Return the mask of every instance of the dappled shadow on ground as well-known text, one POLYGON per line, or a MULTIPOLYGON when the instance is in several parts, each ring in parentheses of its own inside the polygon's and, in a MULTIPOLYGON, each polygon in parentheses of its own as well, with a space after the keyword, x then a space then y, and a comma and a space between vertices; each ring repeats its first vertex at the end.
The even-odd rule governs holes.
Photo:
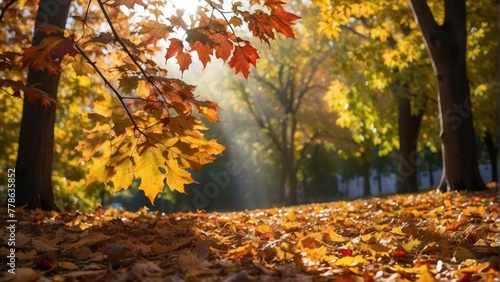
MULTIPOLYGON (((31 281, 51 279, 55 281, 306 281, 440 281, 498 281, 500 244, 499 191, 490 191, 480 193, 463 193, 402 195, 345 202, 338 202, 230 213, 181 213, 165 215, 144 210, 134 213, 114 209, 98 210, 94 213, 61 213, 17 210, 15 214, 15 276, 2 270, 0 281, 31 281)), ((2 242, 0 250, 2 269, 9 263, 11 230, 4 228, 0 231, 2 242)), ((8 211, 4 207, 0 211, 1 222, 8 222, 8 211)))

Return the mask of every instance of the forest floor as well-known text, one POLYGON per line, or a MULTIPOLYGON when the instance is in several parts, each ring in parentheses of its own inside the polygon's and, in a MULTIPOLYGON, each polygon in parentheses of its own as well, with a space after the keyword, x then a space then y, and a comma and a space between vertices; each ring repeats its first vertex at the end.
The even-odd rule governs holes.
POLYGON ((15 215, 16 222, 9 221, 7 208, 0 208, 0 219, 7 227, 0 230, 0 254, 1 268, 0 281, 244 281, 499 281, 500 225, 499 195, 496 189, 478 193, 442 193, 431 192, 413 195, 399 195, 377 198, 228 213, 181 213, 165 215, 144 210, 135 213, 114 209, 101 209, 87 214, 76 212, 63 213, 17 210, 15 215), (13 241, 15 242, 15 264, 10 264, 12 255, 13 241))

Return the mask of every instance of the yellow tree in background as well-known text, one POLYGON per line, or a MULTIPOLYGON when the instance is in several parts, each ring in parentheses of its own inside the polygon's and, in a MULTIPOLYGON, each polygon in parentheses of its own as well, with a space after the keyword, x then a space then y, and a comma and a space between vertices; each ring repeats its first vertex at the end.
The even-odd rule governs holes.
MULTIPOLYGON (((436 88, 429 57, 419 30, 407 1, 386 1, 358 3, 357 1, 312 1, 321 8, 321 17, 320 30, 331 38, 337 44, 344 46, 345 54, 338 54, 337 58, 344 67, 339 71, 340 78, 334 81, 326 98, 335 110, 341 113, 338 122, 349 128, 358 136, 363 126, 370 126, 367 131, 381 128, 374 128, 372 120, 384 121, 392 129, 397 120, 398 130, 382 130, 381 138, 366 138, 370 144, 380 144, 383 153, 395 148, 399 149, 400 155, 398 180, 400 192, 417 192, 416 170, 417 164, 417 141, 435 151, 438 136, 435 125, 438 121, 436 113, 437 100, 432 95, 436 88), (398 114, 388 118, 387 107, 393 109, 388 111, 398 114), (383 106, 369 105, 370 101, 383 106), (419 132, 423 121, 423 133, 419 132)), ((485 1, 471 4, 468 26, 469 59, 477 61, 488 60, 490 63, 469 63, 472 86, 475 90, 473 100, 477 102, 476 107, 483 115, 482 124, 488 124, 496 118, 486 116, 491 114, 491 101, 486 94, 497 88, 488 74, 496 70, 491 67, 491 56, 495 48, 491 43, 497 34, 489 22, 493 22, 494 8, 485 1)), ((429 1, 437 21, 444 21, 444 8, 439 1, 429 1)), ((485 137, 484 133, 479 132, 479 137, 485 137)))

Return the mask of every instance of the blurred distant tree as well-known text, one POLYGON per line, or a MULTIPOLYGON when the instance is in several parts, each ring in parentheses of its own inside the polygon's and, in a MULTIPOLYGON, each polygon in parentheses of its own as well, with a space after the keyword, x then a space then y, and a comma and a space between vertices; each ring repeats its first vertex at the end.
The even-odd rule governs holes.
MULTIPOLYGON (((337 62, 342 65, 338 73, 338 79, 334 80, 325 99, 329 102, 333 110, 339 112, 341 117, 338 122, 342 126, 350 129, 357 142, 371 152, 377 148, 381 155, 385 155, 395 149, 399 149, 400 158, 399 179, 400 192, 417 192, 417 180, 416 167, 413 159, 417 149, 418 134, 428 99, 428 94, 433 87, 430 74, 430 62, 417 27, 411 16, 411 11, 406 1, 382 1, 373 6, 370 2, 362 3, 349 0, 337 2, 332 6, 329 1, 312 1, 321 8, 321 17, 320 30, 338 44, 342 44, 346 54, 335 54, 337 62)), ((369 171, 373 162, 371 153, 363 153, 363 174, 367 180, 365 182, 365 193, 369 193, 369 171)))
POLYGON ((329 148, 329 144, 318 144, 314 144, 311 149, 306 155, 306 157, 303 162, 302 177, 305 201, 321 202, 330 201, 339 198, 337 179, 336 175, 339 171, 339 167, 341 164, 340 159, 337 154, 333 153, 331 148, 329 148))
POLYGON ((331 55, 331 49, 326 38, 315 34, 313 26, 317 23, 313 16, 317 12, 310 8, 306 8, 297 1, 293 7, 294 11, 299 11, 302 17, 301 24, 297 28, 297 42, 285 41, 279 42, 268 52, 262 51, 260 61, 251 76, 248 83, 243 81, 234 88, 246 105, 251 116, 268 137, 272 145, 272 149, 276 151, 278 160, 277 164, 280 170, 279 195, 279 202, 293 204, 297 204, 297 192, 299 181, 298 177, 301 165, 308 152, 313 149, 314 144, 320 144, 336 134, 333 125, 333 115, 328 113, 324 104, 319 102, 328 85, 329 67, 328 59, 331 55), (289 194, 287 198, 285 193, 288 188, 289 194))

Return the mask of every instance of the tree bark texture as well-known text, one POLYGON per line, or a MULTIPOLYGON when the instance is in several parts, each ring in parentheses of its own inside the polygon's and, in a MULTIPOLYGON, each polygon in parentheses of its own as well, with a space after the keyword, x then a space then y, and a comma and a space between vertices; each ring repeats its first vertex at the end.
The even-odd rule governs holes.
POLYGON ((398 184, 398 193, 413 193, 418 192, 417 173, 417 143, 419 130, 423 115, 423 110, 419 111, 417 115, 412 115, 411 108, 411 102, 409 97, 404 97, 400 96, 398 99, 398 132, 400 145, 399 152, 399 159, 398 184))
POLYGON ((438 87, 438 101, 441 131, 440 135, 443 158, 443 177, 439 186, 442 191, 455 190, 484 190, 485 186, 479 173, 476 143, 476 137, 473 124, 469 84, 466 71, 466 13, 465 0, 445 0, 445 19, 442 25, 437 24, 426 1, 418 0, 409 0, 412 9, 417 22, 422 32, 426 46, 430 53, 434 70, 436 75, 438 87))
MULTIPOLYGON (((52 189, 52 166, 54 142, 54 128, 56 112, 56 105, 52 104, 46 108, 42 105, 40 101, 28 102, 25 94, 20 133, 18 153, 16 164, 16 172, 17 206, 25 206, 30 209, 57 210, 52 189)), ((47 35, 42 32, 37 31, 37 28, 45 24, 51 24, 64 29, 68 15, 71 0, 41 0, 37 14, 33 42, 33 46, 38 45, 47 35)), ((39 71, 29 70, 27 82, 48 94, 55 100, 57 99, 57 92, 60 75, 50 74, 46 71, 39 71)))

